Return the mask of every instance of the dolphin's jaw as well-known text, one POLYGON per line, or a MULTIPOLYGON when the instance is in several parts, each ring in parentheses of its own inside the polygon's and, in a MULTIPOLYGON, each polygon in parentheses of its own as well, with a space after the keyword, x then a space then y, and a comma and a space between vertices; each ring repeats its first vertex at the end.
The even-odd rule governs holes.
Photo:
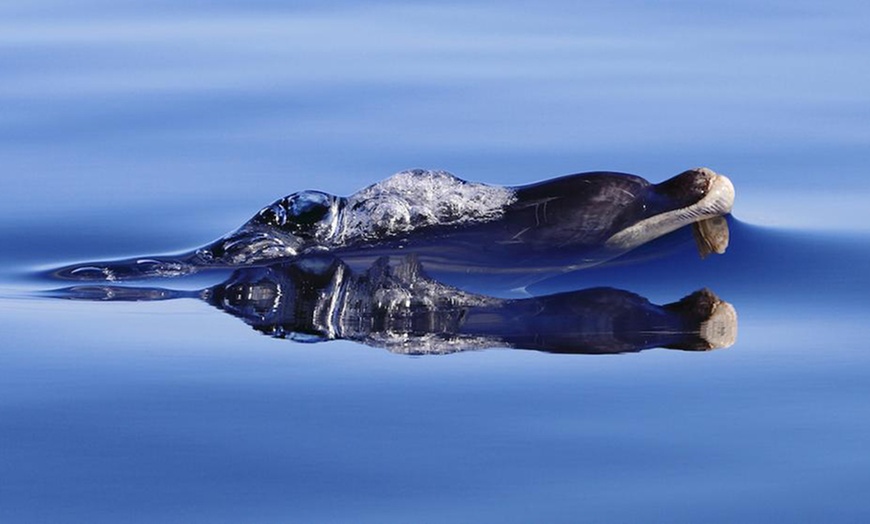
POLYGON ((690 224, 729 213, 733 207, 735 192, 733 184, 727 177, 717 174, 706 168, 698 168, 698 173, 711 177, 710 185, 704 197, 697 202, 686 207, 659 214, 640 221, 610 237, 605 244, 608 248, 620 250, 629 250, 684 226, 690 224))

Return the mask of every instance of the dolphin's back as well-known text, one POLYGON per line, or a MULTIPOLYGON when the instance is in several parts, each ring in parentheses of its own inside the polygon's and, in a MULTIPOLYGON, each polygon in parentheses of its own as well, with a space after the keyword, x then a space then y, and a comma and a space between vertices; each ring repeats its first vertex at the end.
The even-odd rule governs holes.
POLYGON ((564 245, 585 246, 599 246, 612 235, 642 217, 645 196, 650 185, 644 178, 626 174, 606 172, 595 172, 571 175, 539 183, 515 188, 517 198, 505 213, 505 223, 523 232, 519 237, 528 239, 531 248, 540 248, 564 245))

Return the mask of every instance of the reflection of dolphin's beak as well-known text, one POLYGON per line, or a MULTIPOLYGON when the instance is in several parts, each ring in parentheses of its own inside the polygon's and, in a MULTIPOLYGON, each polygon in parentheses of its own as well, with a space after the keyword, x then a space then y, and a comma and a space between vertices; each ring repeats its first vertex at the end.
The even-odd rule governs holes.
POLYGON ((735 308, 729 303, 724 301, 708 289, 701 289, 676 302, 664 306, 664 308, 678 314, 682 317, 691 320, 686 333, 689 337, 677 344, 664 346, 674 349, 679 349, 695 351, 705 351, 730 347, 735 343, 737 334, 737 314, 735 308))
POLYGON ((708 319, 701 324, 700 329, 700 334, 701 338, 709 343, 709 349, 716 349, 729 347, 736 342, 737 330, 737 316, 735 308, 729 303, 719 300, 714 305, 711 313, 708 319))

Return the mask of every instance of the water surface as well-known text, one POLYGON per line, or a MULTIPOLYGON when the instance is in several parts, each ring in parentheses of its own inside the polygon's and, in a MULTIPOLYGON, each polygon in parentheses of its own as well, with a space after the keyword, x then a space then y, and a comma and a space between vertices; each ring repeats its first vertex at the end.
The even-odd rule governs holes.
MULTIPOLYGON (((705 7, 683 2, 648 5, 636 2, 457 4, 219 2, 125 3, 6 2, 0 9, 0 159, 4 200, 0 216, 0 520, 13 522, 222 521, 770 522, 863 521, 869 516, 870 451, 864 290, 868 289, 867 177, 868 54, 867 7, 861 2, 751 2, 705 7), (729 348, 700 353, 656 349, 624 355, 558 355, 498 348, 413 358, 347 341, 307 344, 267 337, 197 299, 127 303, 57 300, 35 294, 61 285, 38 277, 42 270, 82 261, 176 252, 202 245, 239 226, 261 207, 290 192, 313 188, 344 196, 404 168, 443 168, 469 180, 514 186, 578 171, 605 169, 635 173, 657 182, 700 164, 729 175, 738 190, 728 253, 701 261, 682 240, 664 257, 629 266, 613 265, 553 279, 533 291, 544 294, 604 285, 627 289, 662 305, 706 286, 735 307, 740 321, 737 342, 729 348)), ((213 284, 195 280, 172 283, 186 290, 213 284)))

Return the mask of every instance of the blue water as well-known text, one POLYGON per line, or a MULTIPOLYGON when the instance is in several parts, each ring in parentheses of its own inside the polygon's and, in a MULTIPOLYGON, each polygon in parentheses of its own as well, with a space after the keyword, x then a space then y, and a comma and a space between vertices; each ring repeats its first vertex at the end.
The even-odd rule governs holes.
POLYGON ((868 242, 870 76, 868 6, 860 2, 742 2, 714 5, 680 2, 415 3, 285 2, 13 2, 0 5, 0 190, 0 522, 770 522, 861 522, 870 518, 870 388, 865 337, 868 242), (43 270, 75 262, 185 251, 235 229, 261 207, 290 192, 308 188, 346 195, 404 168, 443 168, 472 181, 517 185, 574 172, 602 169, 635 173, 657 182, 700 164, 728 175, 738 189, 728 253, 700 261, 684 243, 664 262, 589 270, 541 284, 540 294, 610 284, 665 304, 705 286, 736 307, 739 320, 738 342, 726 349, 696 353, 657 349, 619 356, 560 355, 501 349, 414 358, 346 341, 306 344, 270 338, 198 300, 110 303, 56 300, 33 293, 61 286, 38 276, 43 270))

